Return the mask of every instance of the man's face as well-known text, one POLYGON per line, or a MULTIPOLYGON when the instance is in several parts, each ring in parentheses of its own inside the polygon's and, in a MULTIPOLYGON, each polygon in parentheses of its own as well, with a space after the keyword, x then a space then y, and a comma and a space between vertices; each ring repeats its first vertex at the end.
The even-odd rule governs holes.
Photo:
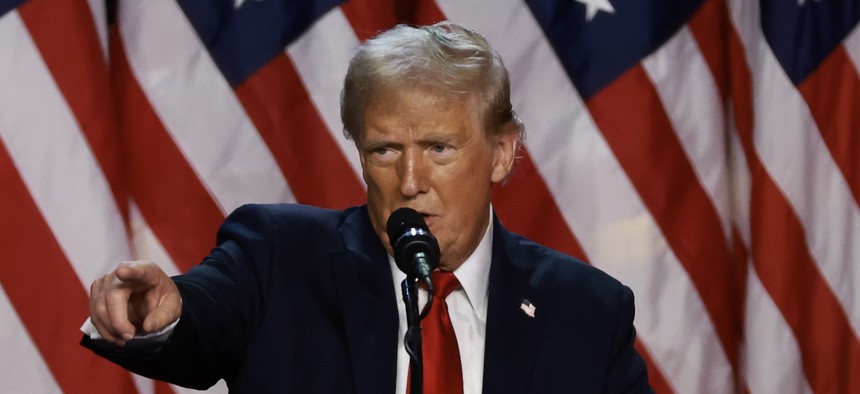
POLYGON ((374 229, 390 254, 391 252, 385 226, 391 213, 400 207, 410 207, 422 214, 432 232, 438 239, 441 251, 441 269, 453 271, 475 250, 488 224, 491 185, 505 178, 511 169, 516 138, 516 133, 486 137, 479 107, 474 99, 453 100, 418 87, 380 94, 367 108, 364 119, 364 132, 357 144, 363 169, 363 175, 368 187, 368 205, 374 229))

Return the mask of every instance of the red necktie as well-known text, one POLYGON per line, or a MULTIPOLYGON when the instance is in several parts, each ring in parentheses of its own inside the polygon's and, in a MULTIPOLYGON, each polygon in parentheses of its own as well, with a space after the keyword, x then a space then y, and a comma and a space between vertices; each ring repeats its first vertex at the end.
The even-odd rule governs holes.
POLYGON ((424 394, 463 394, 463 380, 460 356, 456 336, 449 316, 448 309, 445 299, 452 292, 462 286, 452 272, 432 272, 432 281, 434 285, 434 302, 428 314, 421 322, 422 330, 422 346, 424 369, 424 394))

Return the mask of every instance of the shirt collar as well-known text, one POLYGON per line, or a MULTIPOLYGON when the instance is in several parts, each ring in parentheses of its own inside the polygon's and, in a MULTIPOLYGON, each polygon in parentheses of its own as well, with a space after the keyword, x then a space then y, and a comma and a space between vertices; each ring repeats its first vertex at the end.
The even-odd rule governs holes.
MULTIPOLYGON (((487 228, 481 240, 475 250, 454 272, 464 291, 471 305, 478 316, 486 316, 488 293, 489 274, 492 258, 493 230, 494 224, 492 207, 490 207, 490 215, 487 228)), ((400 284, 406 277, 405 273, 399 270, 392 256, 388 255, 389 262, 396 291, 398 304, 403 302, 400 284)))

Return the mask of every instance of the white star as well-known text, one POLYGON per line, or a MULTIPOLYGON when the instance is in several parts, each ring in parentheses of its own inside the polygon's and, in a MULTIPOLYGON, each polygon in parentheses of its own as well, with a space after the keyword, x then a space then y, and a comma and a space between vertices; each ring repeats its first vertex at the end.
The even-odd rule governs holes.
POLYGON ((598 11, 602 11, 606 12, 610 14, 614 14, 615 10, 608 0, 574 0, 585 5, 586 7, 586 21, 589 22, 594 18, 598 11))

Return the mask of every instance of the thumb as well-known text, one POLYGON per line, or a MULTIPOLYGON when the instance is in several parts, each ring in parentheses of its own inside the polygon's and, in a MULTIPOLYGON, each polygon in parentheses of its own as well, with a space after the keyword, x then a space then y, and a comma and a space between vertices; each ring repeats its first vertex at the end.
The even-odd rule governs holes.
POLYGON ((142 325, 143 330, 148 333, 156 332, 166 327, 179 319, 181 312, 181 300, 176 294, 176 297, 170 296, 166 297, 163 302, 150 312, 145 318, 142 325))

